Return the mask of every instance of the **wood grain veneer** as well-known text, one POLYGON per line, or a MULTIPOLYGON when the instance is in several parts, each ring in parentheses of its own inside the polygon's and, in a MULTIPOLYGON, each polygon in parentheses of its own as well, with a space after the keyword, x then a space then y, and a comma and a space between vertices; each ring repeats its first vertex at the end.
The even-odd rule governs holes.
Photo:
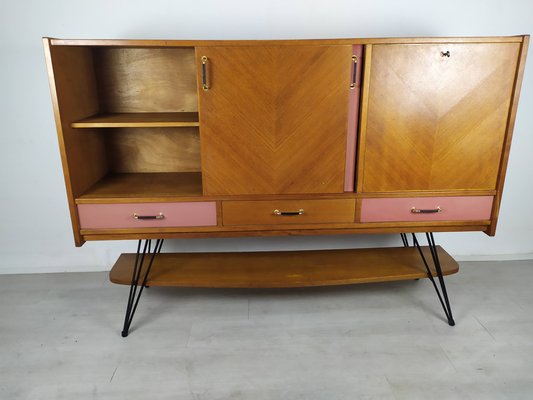
POLYGON ((186 48, 196 46, 237 46, 241 47, 279 45, 293 46, 308 45, 340 45, 363 44, 402 44, 411 43, 415 44, 430 43, 521 43, 523 39, 523 35, 511 36, 453 37, 414 37, 364 38, 320 39, 260 40, 139 40, 117 39, 70 39, 48 38, 52 45, 85 46, 96 46, 100 47, 113 46, 129 47, 180 48, 186 48))
POLYGON ((102 111, 110 113, 153 113, 176 112, 198 112, 198 105, 196 87, 196 68, 194 60, 194 49, 158 48, 150 48, 99 47, 94 49, 95 68, 97 79, 99 96, 102 104, 102 111))
POLYGON ((109 157, 110 171, 118 173, 157 173, 180 172, 201 172, 200 149, 200 140, 198 128, 124 128, 110 129, 104 133, 109 157))
MULTIPOLYGON (((203 237, 288 235, 481 230, 494 235, 529 39, 528 35, 511 37, 343 39, 280 41, 202 41, 76 40, 44 39, 56 123, 76 244, 81 245, 84 240, 130 239, 148 237, 203 237), (171 230, 80 230, 76 204, 103 204, 184 201, 216 201, 218 226, 207 229, 171 230), (434 196, 495 196, 491 220, 412 223, 359 223, 362 199, 434 196), (256 202, 309 201, 322 200, 356 203, 351 221, 271 224, 246 215, 235 223, 222 226, 228 202, 247 202, 247 209, 255 209, 256 202), (365 45, 355 193, 343 193, 346 153, 346 134, 352 46, 365 45), (199 86, 201 54, 209 57, 210 90, 205 92, 199 86), (450 57, 442 57, 440 52, 450 51, 450 57)), ((236 207, 233 216, 238 216, 244 210, 236 207)))
MULTIPOLYGON (((301 46, 211 47, 196 47, 197 63, 204 56, 208 57, 209 91, 200 90, 200 117, 204 195, 232 194, 342 193, 344 189, 344 170, 351 60, 351 46, 301 46)), ((200 67, 198 81, 202 81, 202 72, 200 67)))
POLYGON ((198 116, 198 112, 182 112, 176 113, 162 112, 156 113, 127 113, 105 114, 96 115, 72 123, 70 127, 77 128, 119 128, 164 127, 194 127, 199 126, 198 116))
POLYGON ((318 229, 293 227, 295 229, 278 229, 264 230, 260 227, 248 230, 231 230, 195 229, 194 232, 182 230, 162 231, 153 232, 149 231, 133 231, 117 232, 107 231, 103 232, 81 231, 83 239, 87 241, 114 240, 166 239, 201 238, 219 238, 252 237, 293 236, 341 235, 348 234, 396 234, 408 232, 463 232, 486 231, 491 221, 480 221, 483 223, 468 223, 441 224, 386 224, 361 224, 353 228, 341 228, 326 226, 322 226, 318 229))
POLYGON ((498 191, 493 204, 492 218, 491 225, 486 233, 491 236, 495 235, 501 201, 510 151, 516 116, 525 67, 530 37, 529 35, 524 35, 520 48, 520 54, 514 83, 510 110, 507 122, 505 139, 502 152, 499 173, 496 187, 498 191))
MULTIPOLYGON (((255 200, 259 201, 264 200, 284 200, 327 199, 352 199, 375 198, 398 198, 405 197, 406 193, 396 192, 394 193, 366 193, 362 194, 358 193, 326 194, 300 195, 238 195, 232 196, 228 195, 224 196, 202 196, 201 199, 206 200, 231 200, 248 201, 255 200)), ((111 196, 99 198, 100 197, 87 197, 83 196, 75 199, 76 204, 91 204, 121 202, 171 201, 195 201, 197 197, 184 194, 180 194, 176 191, 177 195, 154 195, 146 197, 129 197, 111 196)), ((471 190, 469 191, 456 191, 445 191, 409 192, 409 196, 414 197, 453 196, 495 196, 496 190, 484 191, 471 190)), ((122 174, 112 174, 115 180, 120 181, 122 174)), ((124 174, 124 179, 132 179, 128 175, 124 174)), ((106 178, 98 183, 102 183, 105 187, 106 178)), ((201 175, 198 175, 198 182, 201 182, 201 175)), ((112 184, 119 184, 115 182, 112 184)))
POLYGON ((505 134, 520 44, 516 43, 478 43, 472 44, 374 45, 372 51, 372 64, 369 78, 368 101, 365 130, 362 134, 365 138, 362 191, 384 191, 432 190, 455 189, 495 189, 505 134), (449 51, 450 57, 441 55, 449 51))
POLYGON ((86 47, 76 47, 50 46, 50 41, 44 38, 45 53, 60 151, 75 242, 79 246, 83 243, 79 231, 79 221, 75 204, 75 199, 107 173, 108 167, 104 139, 100 131, 94 131, 90 134, 81 136, 71 127, 71 123, 88 115, 96 114, 100 109, 93 66, 93 55, 90 49, 86 47))
MULTIPOLYGON (((148 286, 204 287, 227 288, 264 288, 303 287, 329 285, 336 285, 418 279, 427 277, 427 273, 416 248, 385 248, 377 252, 370 249, 277 252, 223 253, 161 253, 156 257, 147 281, 148 286)), ((114 283, 130 285, 135 254, 122 254, 113 267, 110 273, 110 280, 114 283)), ((457 262, 439 246, 436 246, 444 275, 456 273, 459 269, 457 262)), ((428 247, 422 247, 427 258, 431 257, 428 247)))
POLYGON ((201 174, 196 172, 180 172, 178 173, 129 173, 109 174, 92 186, 81 195, 79 199, 133 198, 146 198, 149 200, 159 196, 165 197, 170 196, 186 196, 197 197, 201 196, 202 191, 201 186, 201 174))
POLYGON ((246 237, 269 236, 288 236, 346 234, 422 232, 485 231, 490 224, 490 220, 481 220, 479 221, 455 221, 391 222, 355 223, 335 223, 321 224, 303 223, 299 224, 295 223, 268 225, 256 225, 222 226, 203 228, 181 228, 177 227, 167 228, 117 229, 82 229, 81 234, 85 236, 99 236, 103 238, 124 236, 128 238, 144 238, 143 234, 150 238, 157 238, 159 234, 163 238, 208 237, 212 235, 216 237, 235 237, 239 236, 246 237))
POLYGON ((278 225, 316 223, 327 223, 331 224, 340 223, 350 223, 354 222, 355 214, 355 201, 352 199, 322 199, 318 200, 283 200, 261 201, 256 200, 250 201, 222 201, 223 226, 240 225, 278 225), (302 209, 302 215, 274 215, 275 210, 282 212, 297 212, 302 209))

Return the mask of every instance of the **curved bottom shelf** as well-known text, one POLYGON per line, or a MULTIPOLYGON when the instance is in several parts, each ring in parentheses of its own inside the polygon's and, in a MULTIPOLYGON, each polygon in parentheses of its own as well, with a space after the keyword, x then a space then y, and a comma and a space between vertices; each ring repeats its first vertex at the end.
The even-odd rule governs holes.
MULTIPOLYGON (((417 249, 413 247, 389 248, 268 252, 208 253, 163 253, 156 255, 147 283, 148 286, 199 287, 212 288, 280 288, 337 285, 419 279, 428 277, 425 268, 417 249)), ((122 254, 113 267, 110 273, 110 279, 113 283, 130 285, 135 258, 135 254, 122 254)), ((458 272, 459 267, 456 261, 441 247, 437 247, 443 275, 448 275, 458 272)), ((429 247, 421 247, 427 260, 432 265, 429 247)))

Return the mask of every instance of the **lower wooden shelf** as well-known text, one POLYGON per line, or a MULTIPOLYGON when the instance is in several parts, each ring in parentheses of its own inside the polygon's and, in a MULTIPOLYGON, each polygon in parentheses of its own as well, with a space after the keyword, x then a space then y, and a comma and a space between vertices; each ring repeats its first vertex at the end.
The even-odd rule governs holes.
MULTIPOLYGON (((428 277, 425 268, 417 249, 413 247, 303 251, 269 252, 207 253, 163 253, 156 255, 152 268, 147 281, 148 286, 202 287, 217 288, 273 288, 304 287, 407 280, 428 277)), ((130 285, 136 254, 122 254, 113 267, 110 273, 110 279, 113 283, 130 285)), ((456 261, 441 247, 437 247, 443 275, 448 275, 458 272, 459 267, 456 261)), ((428 247, 421 247, 431 267, 431 255, 428 247)))

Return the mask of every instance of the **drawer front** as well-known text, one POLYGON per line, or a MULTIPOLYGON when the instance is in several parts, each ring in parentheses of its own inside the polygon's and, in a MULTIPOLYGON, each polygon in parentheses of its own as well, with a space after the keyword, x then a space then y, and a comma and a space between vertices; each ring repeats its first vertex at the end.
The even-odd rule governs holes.
POLYGON ((176 203, 140 203, 98 204, 79 204, 78 209, 81 229, 129 228, 162 227, 217 226, 216 209, 216 202, 178 202, 176 203))
POLYGON ((443 221, 466 220, 486 220, 490 219, 493 200, 493 196, 466 196, 462 197, 428 197, 406 198, 382 198, 362 199, 360 222, 400 222, 423 221, 443 221))
POLYGON ((235 225, 277 225, 290 224, 323 223, 353 223, 355 216, 355 200, 351 199, 325 199, 323 200, 289 200, 255 201, 226 201, 222 203, 223 224, 226 226, 235 225))

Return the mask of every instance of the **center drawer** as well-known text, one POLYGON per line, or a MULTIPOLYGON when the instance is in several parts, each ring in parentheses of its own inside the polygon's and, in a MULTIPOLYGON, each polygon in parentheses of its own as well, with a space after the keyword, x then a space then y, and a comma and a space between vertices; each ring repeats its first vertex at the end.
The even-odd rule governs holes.
POLYGON ((321 199, 319 200, 279 200, 257 201, 226 201, 222 202, 223 225, 227 226, 234 225, 278 225, 291 224, 324 223, 353 223, 355 218, 355 199, 321 199))

